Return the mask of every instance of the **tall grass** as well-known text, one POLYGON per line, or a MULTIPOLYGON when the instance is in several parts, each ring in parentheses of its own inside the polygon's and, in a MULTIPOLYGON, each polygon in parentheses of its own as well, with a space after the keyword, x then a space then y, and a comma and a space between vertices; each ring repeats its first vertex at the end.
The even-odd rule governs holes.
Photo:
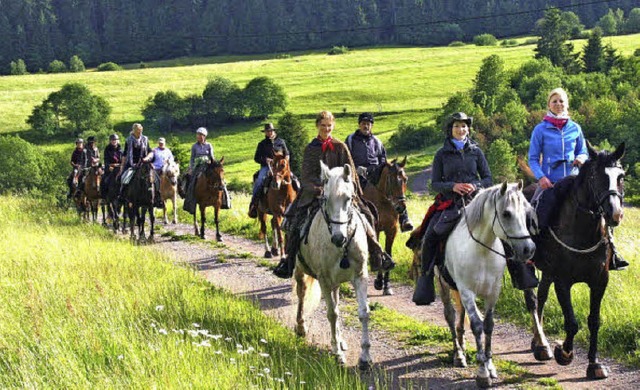
POLYGON ((364 387, 358 377, 341 368, 326 354, 305 345, 289 331, 263 315, 255 305, 214 288, 192 270, 174 265, 151 247, 135 247, 114 238, 101 227, 77 224, 75 217, 50 210, 41 202, 13 197, 1 197, 0 202, 0 268, 1 272, 0 317, 0 388, 105 388, 122 387, 145 388, 296 388, 347 389, 364 387))

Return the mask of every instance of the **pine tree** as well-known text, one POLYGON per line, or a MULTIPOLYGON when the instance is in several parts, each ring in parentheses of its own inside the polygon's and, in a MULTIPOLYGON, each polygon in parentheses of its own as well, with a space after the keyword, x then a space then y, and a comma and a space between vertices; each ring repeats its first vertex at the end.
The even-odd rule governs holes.
POLYGON ((473 102, 482 108, 485 114, 489 116, 493 114, 496 108, 496 101, 507 84, 507 79, 504 70, 504 61, 497 55, 491 55, 483 60, 482 65, 479 70, 474 81, 474 88, 472 92, 472 96, 473 102))
POLYGON ((604 51, 602 43, 602 31, 599 27, 595 27, 591 33, 586 46, 584 48, 583 52, 584 72, 600 72, 604 70, 604 51))
POLYGON ((565 42, 570 38, 569 33, 565 27, 561 17, 561 12, 556 8, 549 8, 545 13, 544 17, 540 22, 538 26, 540 37, 537 43, 535 58, 548 58, 555 66, 561 66, 568 70, 576 68, 576 56, 573 52, 573 45, 565 42))

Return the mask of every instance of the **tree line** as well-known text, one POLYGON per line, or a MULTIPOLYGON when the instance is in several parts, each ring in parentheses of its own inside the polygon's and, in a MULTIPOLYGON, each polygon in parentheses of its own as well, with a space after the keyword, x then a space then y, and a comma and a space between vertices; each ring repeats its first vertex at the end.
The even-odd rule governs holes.
MULTIPOLYGON (((579 0, 484 0, 453 0, 449 1, 401 0, 246 0, 241 2, 233 0, 94 0, 76 1, 54 0, 0 0, 0 74, 10 74, 12 61, 15 67, 32 72, 49 70, 52 61, 64 61, 77 54, 89 67, 106 62, 130 63, 187 56, 281 52, 346 45, 353 46, 388 44, 432 45, 445 44, 457 40, 469 40, 478 34, 489 33, 499 37, 529 34, 546 7, 556 5, 571 11, 587 26, 592 26, 610 10, 614 10, 607 19, 605 32, 625 30, 619 22, 631 11, 634 0, 590 2, 579 0)), ((60 70, 60 64, 56 63, 53 70, 60 70)))

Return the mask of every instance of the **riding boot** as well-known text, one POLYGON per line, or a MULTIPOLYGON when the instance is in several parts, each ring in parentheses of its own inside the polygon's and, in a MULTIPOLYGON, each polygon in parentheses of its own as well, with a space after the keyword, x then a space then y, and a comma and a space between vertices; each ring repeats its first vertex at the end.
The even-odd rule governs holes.
POLYGON ((613 243, 611 241, 610 246, 612 253, 612 257, 610 267, 609 269, 613 271, 617 271, 624 270, 630 265, 620 254, 613 243))
POLYGON ((369 253, 369 257, 371 268, 373 272, 377 272, 381 270, 386 272, 394 268, 396 264, 395 263, 390 255, 383 251, 380 245, 374 238, 367 236, 367 240, 369 253))
POLYGON ((405 232, 413 230, 413 226, 410 220, 406 209, 401 213, 399 215, 399 221, 401 229, 401 232, 405 232))
POLYGON ((257 204, 256 197, 254 196, 252 196, 249 207, 248 216, 253 219, 257 218, 257 204))
POLYGON ((295 266, 296 257, 299 250, 300 242, 300 237, 298 233, 294 231, 293 233, 287 235, 287 254, 285 258, 281 259, 279 263, 274 270, 273 273, 280 278, 287 279, 292 277, 295 266))
POLYGON ((503 245, 505 253, 507 269, 511 277, 513 287, 520 290, 524 290, 537 287, 539 283, 539 281, 535 273, 535 267, 530 263, 516 261, 513 257, 512 247, 503 241, 503 245))
POLYGON ((435 301, 434 272, 433 268, 435 263, 435 259, 438 242, 432 239, 428 239, 425 237, 422 244, 421 269, 421 274, 417 281, 412 300, 417 306, 428 305, 435 301))

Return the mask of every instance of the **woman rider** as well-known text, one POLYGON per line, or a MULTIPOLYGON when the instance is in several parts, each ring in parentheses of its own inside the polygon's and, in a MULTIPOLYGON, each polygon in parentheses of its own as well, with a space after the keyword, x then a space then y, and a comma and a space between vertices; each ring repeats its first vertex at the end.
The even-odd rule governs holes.
MULTIPOLYGON (((149 144, 148 138, 142 134, 143 130, 143 126, 139 123, 134 123, 130 134, 126 141, 119 173, 118 175, 122 177, 121 195, 125 195, 124 189, 129 183, 139 165, 145 163, 153 161, 154 156, 149 144)), ((154 207, 162 207, 163 203, 159 191, 159 185, 156 186, 156 193, 154 197, 155 203, 154 207)), ((159 183, 159 178, 156 176, 156 182, 159 183)))
POLYGON ((109 136, 109 144, 105 147, 104 152, 105 174, 103 180, 103 185, 101 186, 102 196, 105 199, 108 192, 108 189, 115 175, 116 169, 119 169, 122 157, 123 157, 118 135, 114 133, 109 136))
MULTIPOLYGON (((196 130, 196 137, 197 141, 192 145, 191 152, 190 162, 186 177, 187 188, 185 190, 186 197, 182 208, 192 214, 195 213, 196 206, 194 190, 195 190, 195 182, 198 175, 206 169, 206 165, 211 163, 215 160, 214 155, 213 145, 206 141, 208 133, 207 128, 201 127, 196 130)), ((229 209, 230 207, 228 191, 224 182, 222 182, 223 190, 222 209, 229 209)))
MULTIPOLYGON (((548 112, 532 132, 528 158, 529 165, 538 183, 538 188, 532 202, 537 203, 538 221, 540 229, 544 229, 552 224, 556 207, 567 194, 571 187, 569 181, 560 180, 569 175, 577 175, 579 167, 588 159, 588 152, 585 139, 579 124, 570 119, 568 111, 569 101, 566 91, 560 87, 549 92, 547 99, 548 112), (552 191, 541 191, 552 188, 552 191)), ((609 240, 613 254, 610 270, 622 270, 629 265, 617 251, 613 243, 612 231, 608 231, 609 240)))
MULTIPOLYGON (((355 167, 349 151, 345 144, 331 136, 333 130, 335 126, 335 119, 332 113, 328 111, 323 111, 318 114, 316 119, 317 135, 307 146, 304 151, 301 181, 302 188, 294 202, 287 213, 288 224, 287 229, 287 258, 282 259, 274 271, 275 275, 282 278, 290 278, 293 274, 296 258, 299 248, 301 238, 299 233, 306 218, 310 206, 317 204, 317 200, 322 194, 323 188, 320 164, 321 159, 329 168, 340 167, 350 164, 354 184, 358 195, 354 202, 361 211, 366 215, 369 222, 374 226, 373 215, 361 198, 362 192, 358 180, 355 167)), ((370 260, 374 269, 381 268, 386 271, 392 269, 395 265, 390 256, 383 251, 375 237, 371 236, 368 240, 370 260)), ((309 218, 313 217, 314 213, 310 213, 309 218)))

